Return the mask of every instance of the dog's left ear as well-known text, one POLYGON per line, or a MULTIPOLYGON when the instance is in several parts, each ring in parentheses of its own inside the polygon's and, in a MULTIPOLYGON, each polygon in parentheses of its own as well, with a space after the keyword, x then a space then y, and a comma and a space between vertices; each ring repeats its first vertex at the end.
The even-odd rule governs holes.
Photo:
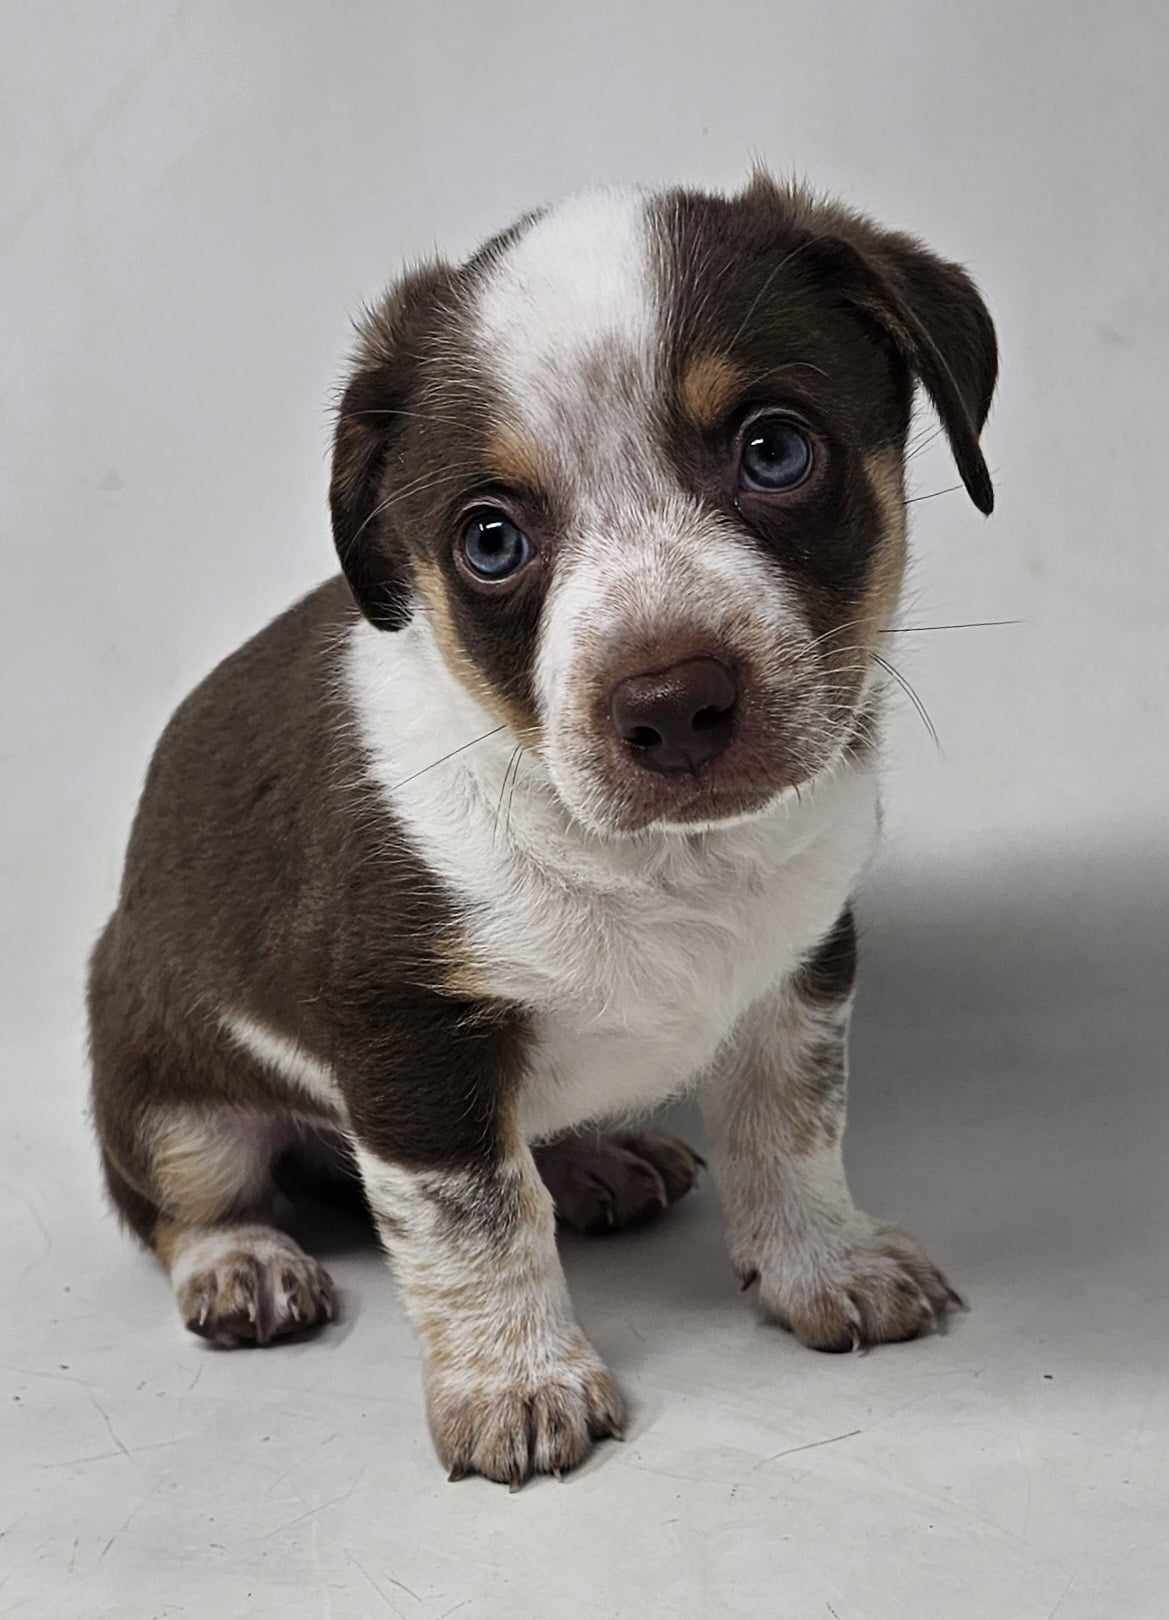
POLYGON ((961 266, 938 258, 912 237, 871 227, 865 222, 850 220, 848 234, 817 236, 808 244, 810 256, 827 272, 849 305, 879 326, 928 393, 945 431, 962 481, 974 504, 987 516, 993 509, 995 492, 978 442, 992 399, 997 376, 997 346, 993 322, 976 286, 961 266))
POLYGON ((408 550, 398 533, 393 510, 393 454, 408 421, 419 356, 426 343, 441 295, 450 289, 452 271, 439 262, 406 274, 358 324, 358 344, 336 422, 329 500, 335 544, 344 574, 361 611, 378 629, 401 629, 410 619, 411 575, 408 550))

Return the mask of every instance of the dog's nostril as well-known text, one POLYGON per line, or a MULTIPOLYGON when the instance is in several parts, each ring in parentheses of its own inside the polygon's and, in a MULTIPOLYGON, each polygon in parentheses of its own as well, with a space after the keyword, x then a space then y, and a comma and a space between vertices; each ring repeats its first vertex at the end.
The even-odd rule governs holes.
POLYGON ((642 725, 633 727, 625 737, 630 746, 640 749, 648 749, 660 746, 663 740, 661 734, 651 727, 642 725))
POLYGON ((718 706, 710 705, 696 711, 691 720, 692 731, 699 732, 710 731, 722 721, 730 710, 718 706))

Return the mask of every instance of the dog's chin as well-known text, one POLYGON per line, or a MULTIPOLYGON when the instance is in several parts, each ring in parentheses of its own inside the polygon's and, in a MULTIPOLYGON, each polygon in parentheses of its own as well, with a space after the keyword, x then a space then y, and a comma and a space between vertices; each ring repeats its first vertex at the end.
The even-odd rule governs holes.
POLYGON ((653 820, 640 830, 644 833, 680 836, 709 833, 766 819, 787 802, 796 803, 805 787, 803 783, 778 789, 754 802, 720 814, 690 815, 683 818, 674 817, 653 820))
POLYGON ((647 792, 639 780, 635 792, 622 798, 614 794, 607 804, 592 798, 578 805, 565 801, 572 817, 597 838, 620 841, 658 835, 684 837, 716 831, 764 819, 789 802, 795 804, 813 785, 819 773, 803 776, 780 776, 768 783, 739 784, 704 778, 688 779, 685 787, 665 785, 657 792, 647 792))

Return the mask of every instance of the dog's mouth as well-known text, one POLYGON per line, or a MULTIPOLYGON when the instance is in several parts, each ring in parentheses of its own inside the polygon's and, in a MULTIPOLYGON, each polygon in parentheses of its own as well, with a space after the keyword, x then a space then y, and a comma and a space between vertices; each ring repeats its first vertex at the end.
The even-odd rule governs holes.
POLYGON ((608 725, 595 725, 583 736, 563 738, 550 763, 558 792, 575 818, 600 835, 627 837, 650 831, 694 832, 758 818, 784 802, 799 802, 847 746, 849 729, 830 728, 822 718, 801 717, 801 704, 755 698, 727 717, 717 704, 698 705, 693 729, 630 726, 625 736, 608 725))
POLYGON ((689 774, 673 776, 661 783, 648 786, 637 781, 616 797, 612 826, 615 833, 629 835, 652 830, 691 832, 756 819, 787 798, 797 798, 814 781, 818 771, 807 772, 776 766, 766 772, 746 774, 706 767, 689 774))

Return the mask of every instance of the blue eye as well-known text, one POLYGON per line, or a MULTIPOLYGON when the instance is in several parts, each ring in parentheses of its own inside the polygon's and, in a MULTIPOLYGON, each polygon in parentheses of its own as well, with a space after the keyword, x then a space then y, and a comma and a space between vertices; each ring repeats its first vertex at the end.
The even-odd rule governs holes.
POLYGON ((783 417, 764 417, 749 425, 744 438, 740 466, 742 480, 747 486, 763 491, 778 491, 791 489, 802 482, 810 470, 812 459, 812 449, 809 439, 801 429, 783 417))
POLYGON ((532 547, 526 536, 502 512, 486 511, 471 516, 462 533, 462 555, 471 573, 483 580, 492 582, 503 580, 518 572, 532 556, 532 547))

